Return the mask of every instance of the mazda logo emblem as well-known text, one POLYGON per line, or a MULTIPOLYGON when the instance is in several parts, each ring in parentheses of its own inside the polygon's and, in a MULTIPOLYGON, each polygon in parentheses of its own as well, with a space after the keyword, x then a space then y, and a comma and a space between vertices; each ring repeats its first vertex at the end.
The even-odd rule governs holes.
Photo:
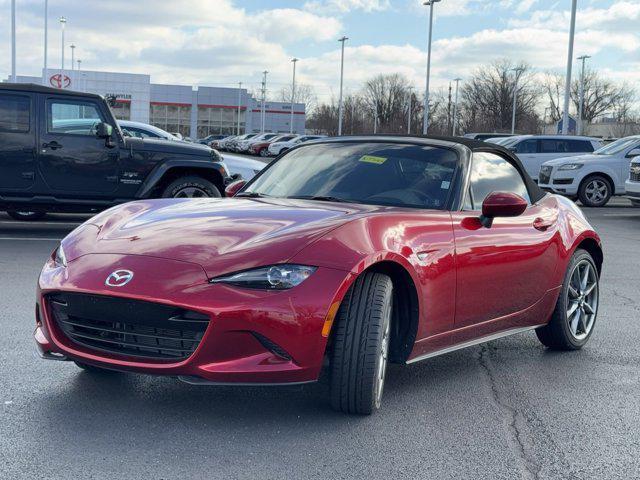
POLYGON ((127 270, 116 270, 109 275, 105 281, 105 286, 116 287, 122 287, 129 283, 133 279, 134 275, 133 271, 127 270))

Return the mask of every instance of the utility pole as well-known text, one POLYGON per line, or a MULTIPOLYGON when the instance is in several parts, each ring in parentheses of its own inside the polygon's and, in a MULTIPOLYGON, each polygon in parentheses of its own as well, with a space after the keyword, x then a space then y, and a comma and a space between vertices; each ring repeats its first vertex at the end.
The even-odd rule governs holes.
POLYGON ((423 5, 430 7, 429 19, 428 36, 427 68, 426 75, 426 82, 424 106, 423 135, 427 135, 429 123, 429 101, 430 79, 431 54, 432 38, 433 17, 434 9, 434 4, 442 0, 430 0, 423 3, 423 5))
POLYGON ((564 107, 562 129, 562 134, 567 135, 568 133, 570 96, 571 80, 573 57, 573 51, 575 32, 575 28, 577 4, 577 0, 572 0, 572 8, 570 24, 570 31, 568 52, 567 69, 565 88, 564 107))
POLYGON ((374 136, 377 132, 378 116, 378 112, 377 103, 375 104, 374 117, 374 132, 373 130, 374 136))
POLYGON ((522 67, 518 67, 511 70, 515 72, 515 78, 513 94, 512 118, 511 135, 515 134, 516 118, 517 99, 517 95, 519 79, 524 70, 522 67))
POLYGON ((265 125, 266 103, 266 87, 267 77, 268 71, 265 70, 263 73, 262 90, 262 100, 261 123, 261 133, 265 133, 265 125))
POLYGON ((341 59, 340 82, 339 98, 338 127, 338 136, 342 135, 343 109, 343 88, 344 66, 344 59, 345 43, 348 37, 344 36, 337 40, 342 43, 341 50, 341 59))
POLYGON ((241 101, 242 91, 242 81, 237 84, 239 85, 238 92, 238 97, 237 118, 237 135, 240 136, 240 129, 241 105, 242 99, 241 101))
POLYGON ((452 84, 453 83, 449 82, 448 93, 447 115, 447 132, 451 131, 452 127, 451 115, 452 99, 452 84))
POLYGON ((583 134, 583 116, 585 93, 585 61, 591 57, 587 55, 583 55, 577 58, 577 59, 582 61, 581 70, 580 88, 579 97, 579 101, 578 124, 578 134, 581 135, 583 134))
POLYGON ((43 81, 43 85, 47 84, 48 55, 48 0, 45 0, 44 5, 44 66, 43 81))
POLYGON ((62 15, 59 20, 61 27, 61 61, 60 80, 59 84, 61 89, 65 86, 64 78, 65 78, 64 74, 65 62, 65 34, 66 18, 62 15))
POLYGON ((458 101, 459 83, 461 79, 462 78, 456 78, 454 80, 456 84, 455 95, 454 108, 453 119, 452 136, 456 136, 457 124, 457 113, 458 101))
POLYGON ((300 60, 294 57, 291 61, 293 64, 293 74, 292 85, 291 104, 291 108, 290 129, 290 133, 293 134, 294 128, 294 112, 295 92, 296 70, 296 63, 300 60))
POLYGON ((16 67, 16 0, 12 0, 11 5, 11 62, 11 80, 14 84, 17 80, 16 67))
POLYGON ((76 46, 73 44, 70 45, 71 53, 71 70, 74 71, 75 55, 74 53, 75 51, 76 46))
POLYGON ((411 136, 411 127, 412 107, 412 87, 409 87, 408 92, 408 105, 407 134, 411 136))

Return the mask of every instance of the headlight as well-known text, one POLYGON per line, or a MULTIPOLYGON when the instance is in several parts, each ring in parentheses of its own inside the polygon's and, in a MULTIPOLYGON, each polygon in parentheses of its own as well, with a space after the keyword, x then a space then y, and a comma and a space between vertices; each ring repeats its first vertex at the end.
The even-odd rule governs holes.
POLYGON ((559 171, 577 170, 581 168, 582 168, 584 164, 575 163, 571 163, 569 164, 565 164, 559 167, 559 171))
POLYGON ((275 290, 285 290, 296 286, 300 284, 310 276, 318 268, 310 266, 286 264, 258 268, 211 279, 210 283, 225 283, 239 286, 247 288, 275 290))
POLYGON ((62 245, 59 245, 57 249, 54 251, 53 258, 54 262, 57 267, 67 267, 67 262, 65 254, 62 245))

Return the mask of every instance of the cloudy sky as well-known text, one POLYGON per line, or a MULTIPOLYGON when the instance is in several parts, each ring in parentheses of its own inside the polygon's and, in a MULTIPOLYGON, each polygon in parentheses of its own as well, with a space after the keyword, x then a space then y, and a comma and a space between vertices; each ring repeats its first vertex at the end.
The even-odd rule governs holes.
MULTIPOLYGON (((50 0, 49 59, 51 67, 60 65, 60 33, 57 18, 63 14, 67 19, 67 44, 77 44, 76 58, 82 58, 85 69, 152 74, 152 82, 203 85, 234 85, 240 80, 251 88, 257 88, 263 70, 268 70, 270 91, 278 90, 291 80, 291 57, 299 57, 298 74, 302 82, 313 85, 322 101, 337 93, 340 54, 338 38, 344 34, 349 37, 346 52, 345 85, 348 90, 357 90, 364 80, 378 73, 397 72, 405 74, 418 88, 422 88, 426 65, 427 9, 420 0, 50 0)), ((502 58, 525 61, 541 72, 564 70, 566 62, 570 0, 443 0, 436 5, 433 52, 433 81, 436 88, 445 85, 451 78, 468 76, 477 66, 502 58)), ((575 55, 592 54, 591 64, 617 80, 638 83, 640 79, 640 0, 579 0, 575 55)), ((18 74, 40 75, 43 61, 43 0, 18 0, 18 74)), ((0 0, 0 76, 5 79, 10 71, 10 0, 0 0)))

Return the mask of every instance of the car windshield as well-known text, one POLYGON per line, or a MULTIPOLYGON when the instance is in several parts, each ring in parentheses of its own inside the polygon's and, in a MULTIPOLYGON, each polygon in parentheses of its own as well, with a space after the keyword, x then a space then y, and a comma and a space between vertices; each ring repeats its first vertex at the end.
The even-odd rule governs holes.
POLYGON ((599 155, 614 155, 619 153, 627 149, 635 146, 640 144, 640 137, 635 136, 633 137, 628 137, 620 139, 605 146, 595 151, 594 154, 599 155))
POLYGON ((442 209, 446 206, 459 163, 457 154, 453 150, 437 147, 405 144, 369 143, 329 143, 304 146, 289 153, 263 171, 239 196, 294 198, 419 208, 442 209))

